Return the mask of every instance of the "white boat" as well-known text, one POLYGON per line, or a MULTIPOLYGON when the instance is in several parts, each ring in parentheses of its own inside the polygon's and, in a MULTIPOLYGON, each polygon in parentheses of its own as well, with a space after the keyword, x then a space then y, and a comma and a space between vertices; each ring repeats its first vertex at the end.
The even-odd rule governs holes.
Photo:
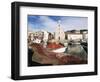
POLYGON ((52 51, 52 52, 61 53, 65 52, 65 51, 67 47, 62 47, 64 48, 60 48, 52 51))

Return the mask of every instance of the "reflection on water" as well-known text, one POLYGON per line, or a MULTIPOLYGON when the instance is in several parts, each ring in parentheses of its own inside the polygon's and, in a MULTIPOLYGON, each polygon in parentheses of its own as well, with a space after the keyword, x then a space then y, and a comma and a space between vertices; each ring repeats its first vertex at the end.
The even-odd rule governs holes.
POLYGON ((83 46, 80 44, 70 44, 72 45, 68 45, 68 47, 65 52, 66 53, 72 55, 77 56, 84 60, 87 60, 87 53, 83 46))

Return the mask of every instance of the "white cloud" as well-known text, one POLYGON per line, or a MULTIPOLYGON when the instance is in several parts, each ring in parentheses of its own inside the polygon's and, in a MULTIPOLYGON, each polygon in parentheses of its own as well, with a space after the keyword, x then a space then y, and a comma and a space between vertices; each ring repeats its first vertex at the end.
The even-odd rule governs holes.
POLYGON ((57 26, 57 22, 47 16, 40 16, 40 20, 44 26, 44 29, 50 32, 56 31, 55 30, 55 29, 57 26))
POLYGON ((77 29, 75 30, 83 29, 87 29, 88 27, 87 23, 88 25, 88 19, 86 18, 80 18, 74 17, 76 18, 69 18, 67 19, 63 17, 61 19, 61 24, 64 30, 67 31, 65 30, 70 30, 77 29))
MULTIPOLYGON (((86 29, 88 25, 87 24, 88 21, 87 18, 80 18, 74 17, 76 18, 72 17, 61 17, 61 25, 64 30, 64 31, 76 29, 86 29)), ((28 27, 28 31, 32 31, 45 30, 49 32, 55 32, 55 30, 57 26, 57 21, 54 20, 47 16, 41 16, 40 15, 39 20, 42 25, 40 30, 40 28, 34 28, 34 25, 30 23, 29 23, 28 27), (42 28, 43 28, 43 29, 42 30, 42 28)))
MULTIPOLYGON (((76 18, 73 17, 69 18, 71 17, 66 18, 68 17, 61 17, 61 25, 64 30, 64 31, 76 29, 76 30, 83 29, 87 29, 88 24, 87 26, 88 21, 87 18, 84 18, 80 17, 82 18, 74 17, 76 18)), ((49 17, 47 16, 40 16, 40 19, 43 24, 45 27, 44 26, 45 30, 51 31, 49 32, 54 32, 57 26, 57 21, 55 21, 49 17)))
POLYGON ((40 31, 37 29, 35 29, 33 24, 29 23, 28 26, 27 30, 28 28, 28 32, 40 31))

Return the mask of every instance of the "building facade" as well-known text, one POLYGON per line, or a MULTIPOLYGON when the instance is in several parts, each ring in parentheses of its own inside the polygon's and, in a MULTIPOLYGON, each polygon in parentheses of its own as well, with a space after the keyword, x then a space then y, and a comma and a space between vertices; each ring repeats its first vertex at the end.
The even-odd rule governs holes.
POLYGON ((64 41, 65 39, 65 34, 63 28, 61 26, 60 21, 58 21, 58 24, 56 28, 55 35, 55 40, 60 41, 64 41))
POLYGON ((83 35, 78 33, 69 33, 68 36, 68 40, 82 40, 83 39, 83 35))

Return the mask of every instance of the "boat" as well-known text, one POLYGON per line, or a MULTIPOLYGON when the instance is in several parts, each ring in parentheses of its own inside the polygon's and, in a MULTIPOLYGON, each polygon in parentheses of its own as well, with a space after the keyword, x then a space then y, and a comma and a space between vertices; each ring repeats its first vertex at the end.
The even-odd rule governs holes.
POLYGON ((52 50, 52 52, 60 53, 64 53, 67 47, 62 47, 64 48, 55 49, 57 50, 52 50))

